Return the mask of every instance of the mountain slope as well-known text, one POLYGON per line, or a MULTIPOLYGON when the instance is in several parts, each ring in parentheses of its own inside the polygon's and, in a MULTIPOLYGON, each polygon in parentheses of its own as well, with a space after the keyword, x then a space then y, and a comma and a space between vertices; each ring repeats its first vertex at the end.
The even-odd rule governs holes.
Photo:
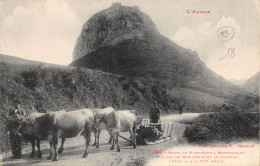
MULTIPOLYGON (((184 101, 185 105, 185 112, 201 112, 216 111, 215 108, 223 104, 230 105, 235 105, 245 111, 254 111, 259 105, 259 98, 246 93, 236 93, 232 95, 217 96, 212 90, 208 90, 202 87, 195 88, 178 86, 170 87, 163 83, 147 78, 133 78, 125 76, 108 73, 100 71, 81 68, 68 66, 52 65, 44 63, 36 63, 19 58, 15 59, 15 64, 3 62, 1 57, 0 62, 0 114, 1 118, 0 125, 0 139, 3 140, 0 144, 2 150, 5 146, 5 142, 6 136, 4 132, 5 120, 5 116, 8 111, 13 108, 12 100, 19 100, 22 104, 22 108, 28 113, 32 111, 31 107, 35 107, 40 102, 44 110, 55 111, 64 109, 68 111, 88 107, 93 108, 98 107, 98 108, 111 106, 117 109, 125 109, 132 108, 137 110, 142 116, 147 116, 151 107, 151 103, 156 100, 162 110, 162 114, 173 113, 179 112, 174 108, 184 101)), ((236 92, 229 88, 228 94, 236 92)))
POLYGON ((25 59, 12 56, 11 56, 0 54, 0 62, 2 62, 12 64, 28 65, 37 65, 44 64, 44 63, 36 61, 26 60, 25 59))
POLYGON ((246 91, 259 96, 259 88, 260 84, 259 79, 260 72, 257 73, 247 80, 246 79, 245 83, 244 83, 240 86, 246 91))

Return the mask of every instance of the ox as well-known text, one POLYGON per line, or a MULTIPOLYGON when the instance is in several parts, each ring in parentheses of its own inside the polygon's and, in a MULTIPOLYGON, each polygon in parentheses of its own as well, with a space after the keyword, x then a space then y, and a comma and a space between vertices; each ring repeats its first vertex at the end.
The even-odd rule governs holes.
MULTIPOLYGON (((99 109, 95 109, 94 112, 94 122, 93 126, 94 128, 93 130, 95 138, 95 142, 94 142, 93 146, 96 146, 96 148, 99 148, 99 138, 101 130, 105 130, 109 131, 109 129, 106 123, 100 122, 100 124, 98 118, 99 120, 102 116, 106 115, 106 116, 110 114, 115 111, 112 107, 106 107, 108 108, 99 109)), ((111 143, 112 141, 112 137, 110 134, 110 138, 108 143, 111 143)))
POLYGON ((49 137, 48 139, 50 143, 51 148, 50 152, 50 156, 46 159, 52 159, 52 161, 57 161, 58 159, 57 146, 58 142, 58 138, 61 137, 62 143, 61 141, 61 146, 58 153, 62 153, 63 149, 64 149, 63 146, 66 138, 70 138, 75 137, 81 134, 84 134, 85 139, 86 143, 86 147, 85 151, 83 155, 83 158, 87 157, 88 153, 88 149, 91 137, 90 138, 94 119, 94 117, 93 113, 91 109, 80 109, 82 110, 73 111, 59 114, 51 113, 47 113, 44 115, 40 117, 36 118, 36 134, 42 132, 40 131, 44 130, 49 133, 49 137), (52 151, 54 147, 54 157, 52 151))
MULTIPOLYGON (((31 143, 32 147, 32 151, 29 157, 31 157, 30 158, 35 156, 35 142, 36 140, 36 144, 38 151, 38 158, 42 158, 42 154, 40 148, 40 140, 45 138, 43 137, 36 136, 35 127, 35 119, 44 115, 46 113, 31 112, 33 113, 31 113, 20 120, 20 124, 16 130, 15 134, 20 134, 20 131, 25 140, 29 140, 31 143)), ((57 113, 63 113, 67 111, 63 110, 61 111, 54 112, 57 113)), ((43 135, 42 133, 41 135, 43 135)))
POLYGON ((119 132, 125 132, 129 131, 129 132, 131 136, 133 148, 136 148, 136 135, 137 121, 137 117, 132 111, 128 110, 124 110, 122 111, 117 111, 113 112, 108 115, 105 115, 100 118, 99 123, 106 123, 108 127, 109 129, 110 127, 110 133, 113 138, 113 143, 111 148, 110 149, 110 150, 114 150, 114 146, 116 142, 117 145, 117 151, 120 152, 120 149, 118 141, 119 132))

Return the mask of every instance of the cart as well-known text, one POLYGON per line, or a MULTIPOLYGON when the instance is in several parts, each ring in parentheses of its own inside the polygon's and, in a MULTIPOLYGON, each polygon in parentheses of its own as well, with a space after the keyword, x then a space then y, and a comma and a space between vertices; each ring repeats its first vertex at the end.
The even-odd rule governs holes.
MULTIPOLYGON (((147 127, 154 127, 158 129, 159 127, 160 126, 161 126, 162 132, 163 135, 160 137, 161 138, 152 142, 146 141, 145 144, 147 145, 151 145, 161 143, 172 139, 171 133, 172 133, 173 128, 173 124, 172 122, 166 123, 150 123, 150 119, 143 119, 141 125, 141 126, 149 128, 147 127)), ((132 142, 132 140, 124 137, 120 135, 119 136, 119 137, 124 139, 130 142, 132 142)))

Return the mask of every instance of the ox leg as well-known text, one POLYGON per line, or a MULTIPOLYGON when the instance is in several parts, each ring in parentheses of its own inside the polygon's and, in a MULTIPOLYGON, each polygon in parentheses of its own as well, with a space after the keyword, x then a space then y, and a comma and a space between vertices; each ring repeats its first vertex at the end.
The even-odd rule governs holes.
POLYGON ((64 143, 66 139, 67 138, 63 137, 61 139, 61 145, 58 151, 58 154, 61 154, 63 152, 64 148, 64 143))
POLYGON ((130 146, 134 145, 133 144, 133 134, 131 129, 129 132, 130 134, 130 138, 132 141, 130 142, 130 146))
POLYGON ((58 146, 58 132, 54 132, 53 136, 53 140, 54 154, 54 159, 53 157, 52 161, 57 161, 58 159, 57 144, 58 146))
POLYGON ((97 129, 94 128, 93 131, 95 140, 93 146, 96 146, 97 133, 98 132, 97 129))
POLYGON ((96 148, 99 148, 99 138, 101 130, 98 130, 97 133, 97 139, 96 148))
POLYGON ((35 140, 36 138, 36 143, 38 151, 38 158, 42 158, 42 154, 40 148, 40 139, 36 137, 35 140))
POLYGON ((112 139, 113 139, 111 135, 110 134, 110 138, 108 142, 109 144, 112 143, 112 139))
POLYGON ((132 132, 133 148, 135 149, 136 147, 136 130, 137 126, 136 128, 136 123, 135 121, 132 132))
POLYGON ((51 140, 50 145, 50 153, 48 157, 47 156, 47 160, 51 160, 53 157, 53 144, 51 140))
POLYGON ((91 139, 91 130, 92 126, 90 124, 86 124, 84 129, 85 131, 85 140, 86 148, 84 153, 82 157, 85 158, 88 156, 88 152, 89 146, 91 139))
POLYGON ((113 137, 112 142, 112 148, 111 146, 110 150, 114 150, 115 138, 115 136, 111 136, 113 137))
POLYGON ((29 157, 32 158, 35 156, 35 138, 33 137, 31 137, 30 142, 31 140, 32 151, 29 157))
POLYGON ((110 134, 112 138, 112 148, 111 146, 110 150, 114 150, 115 141, 116 139, 114 138, 116 138, 115 134, 116 134, 114 130, 115 129, 111 129, 110 134))
POLYGON ((117 148, 117 152, 120 152, 119 141, 118 140, 119 132, 116 133, 116 138, 117 148))

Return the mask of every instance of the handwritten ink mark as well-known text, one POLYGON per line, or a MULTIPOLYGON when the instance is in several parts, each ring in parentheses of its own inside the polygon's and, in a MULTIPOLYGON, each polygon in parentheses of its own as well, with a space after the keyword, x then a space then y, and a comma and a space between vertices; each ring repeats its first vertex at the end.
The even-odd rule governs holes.
POLYGON ((217 35, 220 40, 224 42, 225 42, 232 39, 234 36, 235 35, 233 27, 229 26, 226 26, 219 28, 217 32, 217 35))
POLYGON ((224 56, 220 59, 218 60, 221 60, 225 58, 225 57, 230 58, 231 58, 231 59, 235 57, 235 48, 229 48, 227 53, 224 55, 226 56, 224 56))

